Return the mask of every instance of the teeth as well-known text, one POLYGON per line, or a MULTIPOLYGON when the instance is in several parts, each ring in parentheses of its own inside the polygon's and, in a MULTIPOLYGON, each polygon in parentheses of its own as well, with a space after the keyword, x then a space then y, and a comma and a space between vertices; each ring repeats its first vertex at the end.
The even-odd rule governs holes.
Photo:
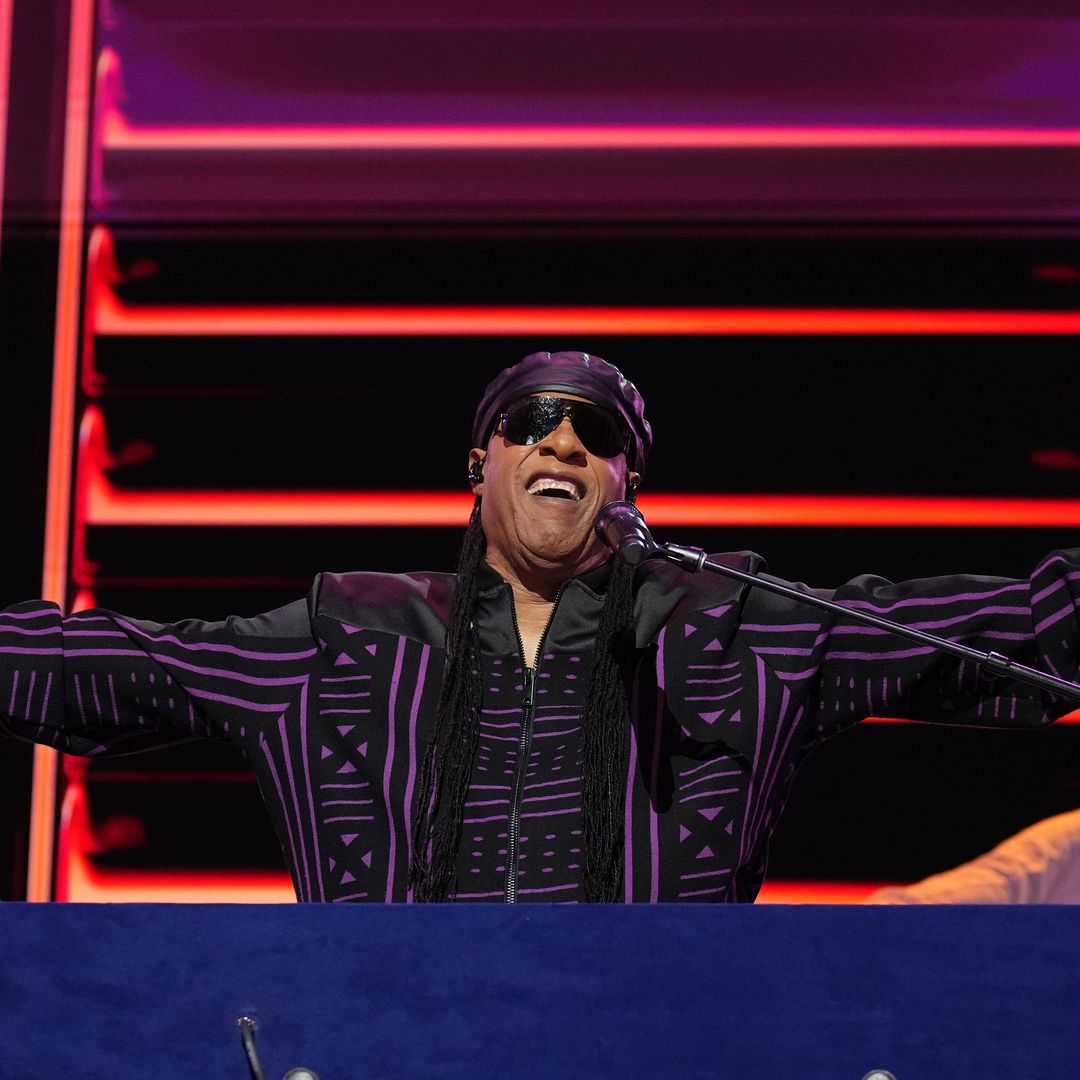
POLYGON ((565 492, 575 501, 580 501, 581 495, 576 485, 570 482, 547 477, 542 477, 535 480, 527 489, 529 494, 536 495, 548 490, 555 490, 565 492))

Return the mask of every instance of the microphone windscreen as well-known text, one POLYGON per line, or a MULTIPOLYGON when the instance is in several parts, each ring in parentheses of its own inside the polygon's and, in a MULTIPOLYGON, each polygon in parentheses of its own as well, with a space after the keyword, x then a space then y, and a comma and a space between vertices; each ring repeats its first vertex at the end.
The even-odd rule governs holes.
POLYGON ((656 548, 640 510, 630 502, 617 501, 606 504, 600 511, 594 528, 602 542, 632 566, 636 566, 651 554, 656 548))

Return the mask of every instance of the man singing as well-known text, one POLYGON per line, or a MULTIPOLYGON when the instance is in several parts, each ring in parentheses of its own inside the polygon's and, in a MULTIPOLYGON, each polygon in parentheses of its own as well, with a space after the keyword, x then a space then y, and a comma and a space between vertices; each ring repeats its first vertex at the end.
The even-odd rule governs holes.
MULTIPOLYGON (((768 842, 798 763, 816 743, 872 714, 991 726, 1039 726, 1069 706, 1009 680, 988 681, 975 665, 738 583, 647 561, 635 571, 609 553, 593 532, 599 509, 610 501, 633 497, 652 441, 640 393, 615 367, 588 353, 535 353, 498 375, 483 394, 474 422, 467 478, 476 496, 457 574, 322 574, 307 599, 257 618, 158 625, 96 610, 61 618, 54 604, 24 604, 0 614, 0 727, 80 755, 134 749, 196 734, 233 742, 254 769, 301 901, 751 901, 764 878, 768 842)), ((1077 672, 1077 553, 1056 553, 1026 581, 954 576, 897 585, 866 575, 831 594, 837 601, 1074 679, 1077 672)), ((739 552, 718 559, 751 572, 762 565, 758 556, 739 552)))

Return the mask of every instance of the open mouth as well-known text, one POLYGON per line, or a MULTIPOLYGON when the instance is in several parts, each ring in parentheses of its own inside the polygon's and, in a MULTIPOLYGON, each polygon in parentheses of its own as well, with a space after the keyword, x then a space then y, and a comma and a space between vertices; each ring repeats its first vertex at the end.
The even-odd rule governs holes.
POLYGON ((538 477, 526 489, 529 494, 541 497, 567 500, 576 502, 581 500, 582 493, 578 485, 571 481, 547 477, 538 477))

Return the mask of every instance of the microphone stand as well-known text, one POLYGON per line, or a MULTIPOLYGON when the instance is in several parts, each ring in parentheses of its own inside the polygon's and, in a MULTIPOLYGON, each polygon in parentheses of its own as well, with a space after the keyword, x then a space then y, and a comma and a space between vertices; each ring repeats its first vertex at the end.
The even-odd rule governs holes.
POLYGON ((248 1066, 251 1080, 267 1080, 256 1049, 254 1033, 257 1025, 253 1018, 244 1015, 236 1019, 236 1023, 240 1032, 241 1040, 248 1066))
MULTIPOLYGON (((267 1080, 255 1045, 255 1032, 257 1025, 256 1020, 246 1014, 237 1018, 236 1023, 240 1033, 242 1045, 249 1068, 250 1080, 267 1080)), ((318 1080, 317 1074, 304 1067, 289 1070, 284 1076, 282 1080, 318 1080)))
POLYGON ((846 607, 842 604, 799 590, 783 580, 764 573, 754 574, 710 560, 702 549, 670 543, 658 544, 652 538, 638 510, 629 503, 610 503, 601 510, 596 529, 599 537, 634 567, 647 559, 663 559, 693 573, 705 571, 721 575, 834 614, 849 620, 878 628, 975 664, 995 676, 1004 676, 1048 692, 1080 706, 1080 686, 1017 662, 995 651, 984 652, 876 615, 846 607))

